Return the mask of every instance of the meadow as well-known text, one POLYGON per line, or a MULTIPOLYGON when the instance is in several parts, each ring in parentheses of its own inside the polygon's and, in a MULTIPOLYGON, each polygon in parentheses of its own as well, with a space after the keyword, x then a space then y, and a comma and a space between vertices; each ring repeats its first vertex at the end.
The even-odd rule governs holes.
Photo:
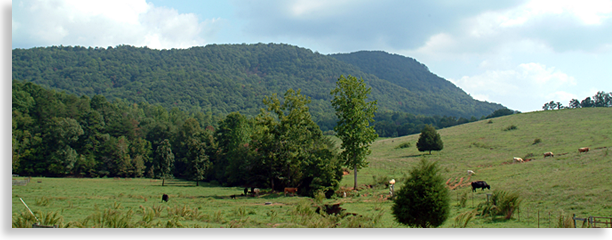
MULTIPOLYGON (((26 186, 12 186, 13 227, 26 227, 35 221, 19 199, 23 199, 43 223, 65 227, 251 227, 259 228, 276 227, 369 227, 386 228, 405 227, 395 221, 391 212, 392 201, 384 200, 389 191, 383 184, 391 179, 399 180, 394 189, 397 191, 410 168, 423 158, 438 161, 443 170, 442 174, 449 183, 463 183, 451 191, 451 215, 441 227, 458 227, 455 217, 473 211, 479 204, 486 201, 488 193, 498 190, 518 193, 522 200, 519 210, 508 220, 498 217, 475 216, 466 226, 472 228, 520 228, 557 227, 562 216, 565 220, 573 214, 580 217, 595 216, 612 217, 612 127, 612 107, 531 112, 484 120, 438 130, 444 143, 444 150, 430 154, 416 150, 418 134, 394 138, 381 138, 372 144, 372 153, 368 158, 369 166, 358 173, 358 184, 364 188, 357 193, 348 192, 345 199, 340 193, 331 199, 286 196, 282 193, 265 193, 258 197, 229 197, 243 193, 243 188, 219 186, 176 179, 161 187, 161 180, 140 178, 32 178, 26 186), (337 203, 348 212, 358 215, 344 217, 315 213, 316 206, 337 203), (492 186, 490 190, 479 190, 473 194, 466 182, 483 180, 492 186), (523 163, 512 163, 513 156, 533 160, 523 163), (579 147, 591 147, 588 153, 578 153, 579 147), (169 202, 161 202, 161 194, 169 194, 169 202), (543 153, 552 151, 556 156, 544 158, 543 153), (467 170, 473 170, 476 174, 468 177, 467 170), (411 145, 407 148, 397 148, 406 143, 411 145), (367 189, 364 185, 374 185, 367 189)), ((343 176, 342 189, 353 187, 353 173, 343 176)), ((25 177, 13 177, 21 181, 25 177)))

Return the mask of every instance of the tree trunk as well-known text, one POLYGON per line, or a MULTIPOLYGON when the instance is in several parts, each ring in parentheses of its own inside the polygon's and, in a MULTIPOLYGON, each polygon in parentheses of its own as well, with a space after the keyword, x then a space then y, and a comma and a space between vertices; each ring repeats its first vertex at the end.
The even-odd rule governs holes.
POLYGON ((357 164, 355 164, 354 167, 354 190, 357 191, 357 164))
POLYGON ((164 186, 165 178, 162 178, 162 186, 164 186))
POLYGON ((196 180, 196 186, 199 186, 199 180, 196 180))

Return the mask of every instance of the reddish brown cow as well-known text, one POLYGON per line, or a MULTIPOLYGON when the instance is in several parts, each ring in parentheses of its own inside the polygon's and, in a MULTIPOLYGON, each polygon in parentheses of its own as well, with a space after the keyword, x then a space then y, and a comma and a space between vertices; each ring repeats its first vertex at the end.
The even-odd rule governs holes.
POLYGON ((586 152, 587 152, 591 149, 588 147, 583 147, 585 148, 581 148, 577 149, 579 150, 579 153, 586 152))
POLYGON ((288 194, 286 193, 291 193, 292 195, 292 196, 297 193, 298 188, 285 188, 284 191, 285 196, 288 194))
POLYGON ((554 154, 551 152, 548 152, 544 153, 544 158, 548 157, 549 156, 554 157, 554 154))

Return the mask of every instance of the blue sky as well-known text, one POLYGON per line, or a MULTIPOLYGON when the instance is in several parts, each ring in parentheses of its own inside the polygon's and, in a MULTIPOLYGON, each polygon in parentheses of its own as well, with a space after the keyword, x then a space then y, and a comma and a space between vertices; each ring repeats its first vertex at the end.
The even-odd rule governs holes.
POLYGON ((37 0, 21 1, 12 1, 12 48, 26 48, 56 45, 98 46, 103 47, 125 44, 159 49, 182 48, 211 44, 270 43, 285 43, 311 49, 324 54, 352 52, 362 50, 381 50, 414 58, 428 66, 432 72, 449 80, 477 99, 500 103, 510 108, 524 112, 540 110, 544 103, 554 100, 566 105, 573 98, 581 100, 599 91, 612 92, 612 0, 552 1, 471 1, 335 0, 201 1, 140 0, 113 0, 97 1, 59 0, 47 1, 37 0))

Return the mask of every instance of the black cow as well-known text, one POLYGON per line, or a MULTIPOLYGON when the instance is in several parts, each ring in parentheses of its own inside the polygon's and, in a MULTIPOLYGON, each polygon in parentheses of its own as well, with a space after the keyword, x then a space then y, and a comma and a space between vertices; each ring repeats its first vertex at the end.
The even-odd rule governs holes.
POLYGON ((244 195, 247 195, 248 193, 248 188, 245 188, 244 191, 244 195))
POLYGON ((476 182, 472 182, 471 184, 473 191, 474 192, 475 192, 477 188, 481 188, 483 191, 485 188, 490 189, 490 185, 489 185, 484 181, 474 181, 476 182))
POLYGON ((169 197, 168 196, 167 194, 163 194, 162 197, 162 201, 168 202, 169 197))

